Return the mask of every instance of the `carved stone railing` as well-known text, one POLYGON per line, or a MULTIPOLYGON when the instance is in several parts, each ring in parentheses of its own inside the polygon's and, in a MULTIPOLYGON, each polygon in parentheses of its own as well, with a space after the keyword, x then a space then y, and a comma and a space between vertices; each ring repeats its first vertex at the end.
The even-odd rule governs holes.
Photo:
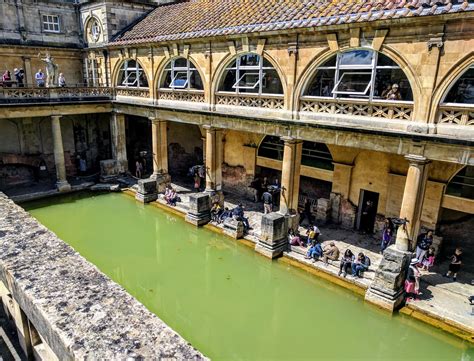
POLYGON ((322 99, 318 99, 310 97, 302 97, 300 100, 300 106, 299 110, 303 112, 350 115, 390 119, 411 120, 413 112, 413 103, 411 102, 380 101, 376 100, 370 102, 366 100, 360 100, 356 99, 346 100, 326 98, 322 99))
POLYGON ((204 91, 188 90, 177 90, 159 89, 158 92, 158 100, 181 101, 204 103, 205 101, 204 91))
POLYGON ((22 103, 53 102, 74 101, 110 100, 113 96, 113 89, 109 87, 66 87, 44 88, 32 88, 12 87, 10 88, 0 88, 0 103, 5 103, 9 104, 22 103))
POLYGON ((466 125, 474 126, 474 104, 472 105, 467 104, 451 105, 444 104, 439 107, 437 122, 439 124, 466 125))
POLYGON ((236 106, 251 107, 271 109, 284 109, 284 99, 283 95, 264 95, 260 96, 252 94, 245 94, 223 93, 217 93, 215 101, 216 105, 225 105, 236 106))
POLYGON ((116 96, 136 97, 145 98, 150 98, 150 90, 147 88, 133 88, 117 87, 115 91, 116 96))

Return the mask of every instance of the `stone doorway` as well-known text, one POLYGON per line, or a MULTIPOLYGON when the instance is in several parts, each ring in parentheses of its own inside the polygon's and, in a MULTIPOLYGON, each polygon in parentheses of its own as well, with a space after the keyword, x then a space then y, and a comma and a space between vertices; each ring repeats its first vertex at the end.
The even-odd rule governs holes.
POLYGON ((379 193, 374 192, 362 189, 360 191, 358 211, 356 221, 356 229, 362 232, 369 234, 373 234, 377 211, 378 204, 379 200, 379 193))
POLYGON ((142 179, 153 172, 152 140, 151 122, 148 118, 133 116, 126 116, 126 144, 128 164, 128 169, 132 175, 136 176, 136 161, 141 162, 143 168, 142 179))

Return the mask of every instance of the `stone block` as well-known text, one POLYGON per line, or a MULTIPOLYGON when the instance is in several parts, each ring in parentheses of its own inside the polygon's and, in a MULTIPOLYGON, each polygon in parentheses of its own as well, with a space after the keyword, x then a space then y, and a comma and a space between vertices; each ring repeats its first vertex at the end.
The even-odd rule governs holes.
POLYGON ((211 215, 210 211, 211 207, 209 194, 203 193, 199 193, 197 194, 193 194, 189 196, 189 210, 186 215, 185 220, 189 223, 193 224, 196 226, 201 226, 209 223, 211 219, 211 215))
POLYGON ((170 184, 171 182, 171 178, 169 174, 161 174, 155 175, 155 174, 150 177, 150 178, 156 181, 157 192, 160 193, 161 193, 165 192, 166 186, 170 184))
POLYGON ((330 200, 325 198, 319 198, 317 202, 316 220, 320 223, 323 224, 327 223, 330 218, 331 209, 330 204, 330 200))
POLYGON ((224 225, 224 233, 229 236, 235 239, 238 239, 243 238, 244 234, 244 227, 242 222, 238 221, 233 218, 226 218, 223 225, 224 225))
POLYGON ((113 159, 108 159, 110 160, 104 160, 100 161, 100 181, 106 183, 110 182, 115 180, 119 174, 119 166, 117 161, 113 159))
POLYGON ((331 221, 335 224, 340 224, 341 222, 341 203, 342 197, 340 194, 332 193, 330 195, 331 221))
POLYGON ((157 200, 158 197, 156 180, 152 179, 140 179, 137 184, 138 188, 135 198, 137 200, 144 203, 148 203, 157 200))
POLYGON ((276 212, 267 214, 262 217, 261 230, 261 235, 256 247, 255 250, 265 256, 272 259, 281 255, 288 245, 287 237, 288 225, 288 221, 284 215, 276 212))
POLYGON ((375 272, 375 277, 370 287, 365 296, 366 301, 373 303, 380 307, 388 310, 392 312, 400 306, 403 301, 404 293, 403 287, 407 271, 412 254, 411 252, 406 252, 396 249, 395 244, 384 250, 383 258, 378 268, 375 272))

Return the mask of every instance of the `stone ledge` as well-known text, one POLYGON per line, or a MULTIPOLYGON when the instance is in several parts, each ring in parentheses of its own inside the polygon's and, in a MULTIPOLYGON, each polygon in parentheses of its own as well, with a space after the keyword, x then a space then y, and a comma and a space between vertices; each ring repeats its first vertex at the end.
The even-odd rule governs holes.
POLYGON ((143 358, 158 359, 162 358, 202 360, 206 358, 122 288, 106 276, 50 231, 0 192, 0 279, 8 288, 12 296, 46 342, 59 359, 108 359, 143 358))

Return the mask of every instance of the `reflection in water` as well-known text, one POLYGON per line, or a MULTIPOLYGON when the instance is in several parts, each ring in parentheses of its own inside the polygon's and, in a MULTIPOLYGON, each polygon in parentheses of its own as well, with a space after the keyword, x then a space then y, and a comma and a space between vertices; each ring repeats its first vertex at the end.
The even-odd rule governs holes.
POLYGON ((350 359, 417 360, 471 360, 473 351, 456 338, 407 317, 389 315, 365 304, 362 299, 336 286, 279 262, 270 262, 245 246, 204 229, 197 229, 178 218, 152 206, 141 206, 131 198, 118 194, 91 197, 69 196, 66 200, 36 202, 27 206, 32 214, 127 290, 201 351, 213 359, 238 360, 278 359, 283 360, 319 359, 344 360, 350 359))

